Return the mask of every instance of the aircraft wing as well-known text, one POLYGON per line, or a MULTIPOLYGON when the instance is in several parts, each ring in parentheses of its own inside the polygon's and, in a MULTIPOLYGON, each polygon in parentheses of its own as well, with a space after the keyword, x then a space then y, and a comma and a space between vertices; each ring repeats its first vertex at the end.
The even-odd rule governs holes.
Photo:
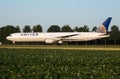
POLYGON ((80 34, 69 34, 71 35, 66 35, 57 37, 55 38, 59 38, 63 39, 69 37, 76 36, 80 34))

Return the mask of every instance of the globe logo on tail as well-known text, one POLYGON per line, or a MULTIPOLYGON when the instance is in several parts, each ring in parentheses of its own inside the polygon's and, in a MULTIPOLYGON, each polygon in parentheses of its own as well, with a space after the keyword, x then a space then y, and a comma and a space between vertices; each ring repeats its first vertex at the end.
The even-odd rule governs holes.
POLYGON ((108 32, 108 28, 110 24, 112 17, 108 17, 99 28, 98 31, 101 33, 107 33, 108 32))

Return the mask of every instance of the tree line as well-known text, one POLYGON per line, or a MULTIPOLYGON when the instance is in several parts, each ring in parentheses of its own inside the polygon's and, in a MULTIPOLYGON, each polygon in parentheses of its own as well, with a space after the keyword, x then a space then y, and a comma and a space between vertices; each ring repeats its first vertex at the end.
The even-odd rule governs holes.
MULTIPOLYGON (((110 31, 107 33, 110 34, 110 37, 102 39, 95 40, 86 42, 67 42, 67 44, 72 44, 83 45, 87 44, 92 45, 96 44, 94 45, 120 45, 120 31, 118 26, 117 25, 113 25, 112 27, 111 25, 110 31)), ((21 30, 19 26, 7 25, 0 28, 0 42, 2 42, 4 44, 10 44, 10 41, 6 40, 6 38, 9 34, 13 33, 28 32, 43 32, 42 26, 38 24, 38 25, 33 26, 33 28, 30 27, 32 26, 27 25, 26 24, 22 30, 21 30)), ((62 27, 61 27, 57 25, 51 25, 47 30, 47 32, 90 32, 90 30, 88 26, 86 25, 85 25, 81 27, 76 26, 76 27, 72 29, 69 25, 65 25, 62 27)), ((96 26, 94 26, 91 31, 95 31, 96 32, 98 30, 96 26)))

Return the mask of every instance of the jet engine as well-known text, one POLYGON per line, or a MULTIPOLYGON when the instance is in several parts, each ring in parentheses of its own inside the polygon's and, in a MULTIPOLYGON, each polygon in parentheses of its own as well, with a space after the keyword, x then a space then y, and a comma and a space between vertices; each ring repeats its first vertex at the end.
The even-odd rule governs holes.
POLYGON ((45 43, 50 44, 54 43, 56 41, 52 39, 47 39, 46 38, 45 43))
POLYGON ((64 41, 60 40, 59 39, 58 44, 62 44, 63 42, 64 41))

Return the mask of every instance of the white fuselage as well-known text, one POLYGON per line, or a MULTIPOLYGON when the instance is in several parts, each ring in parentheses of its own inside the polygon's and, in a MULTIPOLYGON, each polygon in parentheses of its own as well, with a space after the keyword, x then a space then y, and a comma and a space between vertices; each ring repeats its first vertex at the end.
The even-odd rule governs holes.
POLYGON ((9 34, 11 35, 6 38, 9 40, 15 42, 39 42, 52 43, 57 41, 58 43, 59 40, 64 41, 86 41, 98 39, 102 38, 109 37, 109 35, 105 35, 105 33, 90 32, 57 32, 43 33, 35 32, 37 33, 17 33, 9 34))

